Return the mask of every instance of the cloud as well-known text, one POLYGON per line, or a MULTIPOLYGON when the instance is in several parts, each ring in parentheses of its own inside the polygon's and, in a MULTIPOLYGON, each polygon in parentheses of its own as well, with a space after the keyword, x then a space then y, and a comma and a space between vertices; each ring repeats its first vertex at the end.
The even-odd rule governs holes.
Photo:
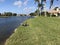
POLYGON ((0 0, 0 2, 4 2, 6 0, 0 0))
POLYGON ((23 10, 24 12, 29 14, 30 13, 35 11, 33 10, 37 9, 33 6, 31 7, 25 7, 23 10))
POLYGON ((27 4, 29 0, 25 0, 24 3, 24 5, 28 5, 27 4))
POLYGON ((28 13, 31 9, 26 7, 27 8, 22 9, 25 11, 28 11, 28 13))
POLYGON ((23 1, 20 0, 16 1, 12 4, 19 7, 24 6, 26 6, 29 0, 25 0, 23 1))
POLYGON ((22 1, 18 0, 20 1, 16 1, 15 0, 14 5, 20 7, 22 6, 22 1))
POLYGON ((35 7, 33 6, 31 7, 26 7, 23 9, 29 11, 35 9, 35 7))

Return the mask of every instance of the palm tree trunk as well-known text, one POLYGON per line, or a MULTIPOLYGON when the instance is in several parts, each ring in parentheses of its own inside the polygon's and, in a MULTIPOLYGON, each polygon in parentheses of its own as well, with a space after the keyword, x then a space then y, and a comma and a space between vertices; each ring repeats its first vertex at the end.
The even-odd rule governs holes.
POLYGON ((41 13, 42 11, 40 7, 40 9, 40 15, 41 17, 41 13))
MULTIPOLYGON (((41 11, 42 13, 41 6, 39 10, 40 10, 40 17, 41 15, 41 11)), ((40 4, 41 2, 41 0, 40 0, 40 4)))
POLYGON ((40 17, 40 10, 39 3, 41 2, 38 2, 38 14, 40 17))
POLYGON ((40 16, 40 12, 39 11, 40 11, 38 6, 38 15, 40 16))
POLYGON ((46 2, 44 8, 45 14, 45 18, 47 16, 46 11, 46 2))

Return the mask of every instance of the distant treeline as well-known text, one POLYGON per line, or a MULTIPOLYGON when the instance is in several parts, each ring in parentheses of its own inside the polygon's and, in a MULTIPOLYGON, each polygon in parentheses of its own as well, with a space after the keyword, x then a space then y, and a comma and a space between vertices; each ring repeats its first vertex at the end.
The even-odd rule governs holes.
POLYGON ((7 12, 3 12, 5 13, 0 13, 0 16, 17 16, 17 13, 7 12))

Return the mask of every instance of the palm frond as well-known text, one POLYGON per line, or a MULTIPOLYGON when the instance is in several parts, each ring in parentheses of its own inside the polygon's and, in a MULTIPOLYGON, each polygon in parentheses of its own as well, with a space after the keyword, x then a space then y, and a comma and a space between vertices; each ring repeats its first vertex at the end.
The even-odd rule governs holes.
POLYGON ((39 0, 35 0, 35 2, 39 2, 39 0))
MULTIPOLYGON (((54 0, 50 0, 50 9, 53 4, 54 0)), ((57 1, 58 1, 59 0, 57 0, 57 1)))

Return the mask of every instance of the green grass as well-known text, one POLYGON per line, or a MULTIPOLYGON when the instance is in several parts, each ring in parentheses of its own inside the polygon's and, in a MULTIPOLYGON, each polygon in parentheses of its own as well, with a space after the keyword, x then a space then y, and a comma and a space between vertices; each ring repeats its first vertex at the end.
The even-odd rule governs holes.
MULTIPOLYGON (((26 27, 22 26, 18 27, 16 31, 14 31, 16 32, 12 34, 9 39, 8 38, 5 44, 6 45, 60 45, 60 18, 54 17, 35 17, 37 18, 33 18, 26 21, 28 22, 29 26, 26 27)), ((25 22, 24 21, 24 23, 25 23, 25 22)))

